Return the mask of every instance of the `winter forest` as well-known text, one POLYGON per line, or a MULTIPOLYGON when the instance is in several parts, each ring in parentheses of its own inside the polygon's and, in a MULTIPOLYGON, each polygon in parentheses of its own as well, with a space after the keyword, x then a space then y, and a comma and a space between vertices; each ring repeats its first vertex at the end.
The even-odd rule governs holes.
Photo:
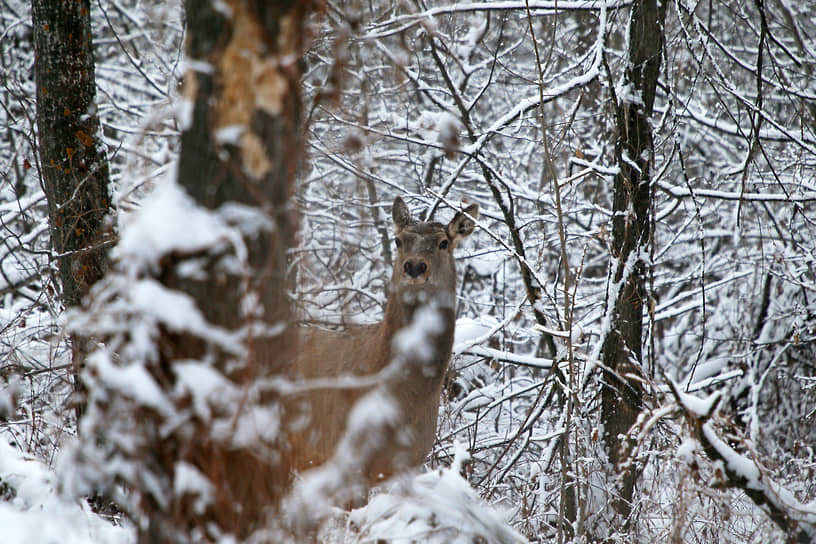
POLYGON ((587 543, 816 543, 816 15, 810 3, 793 0, 284 0, 0 0, 0 539, 4 543, 290 542, 587 543))

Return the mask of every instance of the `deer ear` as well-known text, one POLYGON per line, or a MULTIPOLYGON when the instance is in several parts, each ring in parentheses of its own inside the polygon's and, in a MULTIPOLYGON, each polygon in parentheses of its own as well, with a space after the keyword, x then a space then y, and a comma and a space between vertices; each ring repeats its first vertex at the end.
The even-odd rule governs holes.
POLYGON ((392 213, 393 220, 397 231, 401 230, 413 222, 413 220, 410 215, 410 212, 407 206, 401 198, 398 195, 393 202, 392 213))
POLYGON ((457 212, 446 228, 447 233, 449 238, 455 242, 470 235, 473 231, 475 227, 475 223, 474 219, 478 218, 479 214, 479 209, 478 204, 474 203, 469 206, 462 212, 457 212))

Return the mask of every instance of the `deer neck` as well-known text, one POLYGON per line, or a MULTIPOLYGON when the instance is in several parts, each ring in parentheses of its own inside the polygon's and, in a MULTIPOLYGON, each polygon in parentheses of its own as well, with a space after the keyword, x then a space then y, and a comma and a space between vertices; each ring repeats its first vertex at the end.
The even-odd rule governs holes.
POLYGON ((433 289, 423 285, 393 288, 387 305, 384 319, 380 327, 380 353, 384 354, 386 359, 382 361, 382 367, 388 366, 395 354, 393 342, 396 335, 409 328, 421 329, 425 333, 417 340, 424 343, 424 347, 430 348, 431 354, 430 360, 426 362, 426 366, 435 371, 424 374, 440 381, 446 371, 452 347, 455 321, 455 296, 448 290, 433 289), (431 319, 431 323, 419 323, 415 321, 431 319))

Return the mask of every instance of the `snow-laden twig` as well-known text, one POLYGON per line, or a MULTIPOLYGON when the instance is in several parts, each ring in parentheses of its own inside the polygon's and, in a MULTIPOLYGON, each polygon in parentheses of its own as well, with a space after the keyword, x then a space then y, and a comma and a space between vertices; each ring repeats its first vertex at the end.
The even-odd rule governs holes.
POLYGON ((796 500, 795 496, 772 478, 759 464, 756 459, 739 453, 721 438, 711 423, 722 396, 719 391, 704 399, 681 392, 676 384, 670 380, 667 383, 678 404, 682 409, 707 457, 719 465, 725 478, 724 485, 740 489, 758 506, 765 510, 772 521, 786 534, 789 544, 807 544, 816 541, 816 500, 805 504, 796 500))

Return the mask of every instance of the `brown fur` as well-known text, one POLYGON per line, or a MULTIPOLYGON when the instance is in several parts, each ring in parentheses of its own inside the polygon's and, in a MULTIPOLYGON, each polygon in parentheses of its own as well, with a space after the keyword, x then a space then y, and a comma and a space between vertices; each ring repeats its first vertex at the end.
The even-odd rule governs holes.
MULTIPOLYGON (((433 445, 442 384, 448 366, 454 334, 456 271, 452 253, 458 242, 473 231, 475 222, 460 211, 448 225, 420 222, 412 219, 404 202, 398 196, 392 210, 398 244, 392 276, 390 294, 383 321, 377 325, 357 326, 338 332, 309 327, 301 329, 293 375, 304 380, 351 376, 371 378, 377 376, 376 382, 362 386, 314 388, 290 400, 289 413, 306 413, 309 417, 290 424, 291 470, 300 471, 321 465, 331 458, 346 428, 347 418, 356 400, 376 386, 384 385, 396 401, 401 414, 399 436, 391 436, 388 443, 380 446, 364 468, 369 484, 388 477, 405 468, 421 465, 433 445), (381 373, 394 359, 392 342, 398 331, 410 323, 415 311, 426 303, 438 305, 443 324, 442 329, 429 338, 430 358, 422 358, 421 369, 401 367, 399 372, 381 373)), ((473 204, 465 212, 473 217, 478 217, 478 206, 473 204)), ((412 365, 413 354, 400 353, 412 365)))

